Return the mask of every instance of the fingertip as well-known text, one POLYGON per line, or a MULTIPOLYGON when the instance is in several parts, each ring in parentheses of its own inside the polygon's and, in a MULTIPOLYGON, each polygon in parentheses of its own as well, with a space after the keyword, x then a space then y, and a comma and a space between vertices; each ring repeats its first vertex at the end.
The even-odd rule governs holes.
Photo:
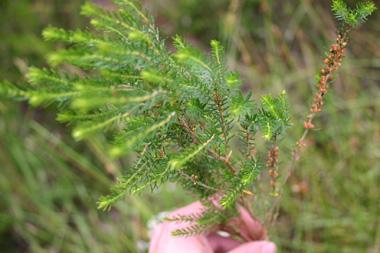
POLYGON ((256 240, 265 240, 265 234, 262 226, 260 222, 252 217, 247 210, 240 206, 239 207, 240 219, 236 218, 235 219, 235 223, 239 225, 239 229, 250 237, 251 239, 256 240))
POLYGON ((169 219, 171 216, 180 215, 186 215, 194 213, 201 212, 202 210, 203 205, 202 204, 200 201, 196 201, 184 207, 178 209, 174 211, 169 214, 168 215, 169 219))
POLYGON ((253 242, 245 243, 244 244, 238 247, 233 249, 234 250, 229 251, 229 253, 276 253, 276 246, 273 242, 267 241, 257 241, 253 242))
POLYGON ((275 253, 277 249, 275 244, 272 242, 267 242, 263 247, 262 249, 262 253, 275 253))
POLYGON ((215 233, 212 233, 207 236, 207 239, 214 252, 228 252, 228 251, 241 245, 242 245, 242 242, 240 242, 232 238, 227 237, 223 237, 215 233))

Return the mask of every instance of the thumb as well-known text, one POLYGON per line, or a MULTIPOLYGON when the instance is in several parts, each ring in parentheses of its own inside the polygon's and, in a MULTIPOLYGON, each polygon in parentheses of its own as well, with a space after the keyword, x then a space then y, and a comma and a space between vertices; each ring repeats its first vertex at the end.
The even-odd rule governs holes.
POLYGON ((231 253, 274 253, 276 252, 276 248, 275 244, 269 241, 253 241, 255 242, 251 242, 245 243, 237 247, 230 251, 228 252, 231 253))

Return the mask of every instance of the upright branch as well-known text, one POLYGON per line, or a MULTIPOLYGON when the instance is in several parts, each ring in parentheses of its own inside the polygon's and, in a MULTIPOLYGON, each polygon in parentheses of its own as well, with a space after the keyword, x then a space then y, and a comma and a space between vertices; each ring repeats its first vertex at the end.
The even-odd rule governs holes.
POLYGON ((303 134, 297 143, 297 147, 293 151, 295 161, 299 161, 299 155, 302 151, 302 147, 306 146, 305 142, 304 142, 309 130, 315 127, 312 121, 317 113, 321 112, 322 110, 321 106, 324 104, 323 97, 327 92, 333 79, 333 73, 339 70, 343 58, 343 54, 348 44, 349 37, 348 37, 351 30, 351 26, 347 23, 342 34, 338 34, 336 41, 336 43, 331 45, 330 52, 329 56, 324 60, 324 66, 321 70, 321 74, 317 76, 317 82, 316 86, 320 92, 315 92, 315 98, 313 98, 313 103, 310 109, 310 113, 307 117, 307 120, 302 123, 305 129, 303 134))
POLYGON ((277 138, 275 135, 272 147, 268 151, 268 159, 266 167, 267 167, 271 170, 269 170, 269 175, 271 179, 270 184, 273 188, 273 192, 274 194, 276 189, 277 177, 279 176, 278 172, 279 156, 279 148, 277 144, 277 138))
POLYGON ((313 98, 313 103, 310 109, 310 113, 307 118, 303 123, 305 129, 300 139, 296 143, 296 148, 293 149, 293 159, 278 194, 278 196, 274 201, 267 216, 270 220, 270 224, 269 227, 272 227, 278 216, 279 207, 278 206, 285 186, 288 180, 291 175, 295 165, 299 161, 303 146, 306 147, 305 139, 310 130, 314 128, 315 126, 312 122, 317 113, 322 111, 322 105, 324 104, 323 97, 327 92, 334 78, 334 73, 339 70, 345 49, 348 45, 350 32, 358 25, 365 22, 368 16, 376 9, 372 2, 357 3, 356 9, 352 10, 341 0, 333 0, 332 9, 337 19, 343 21, 340 29, 338 30, 337 35, 336 42, 331 45, 327 58, 324 61, 324 65, 320 72, 316 77, 316 87, 318 90, 315 94, 315 98, 313 98))

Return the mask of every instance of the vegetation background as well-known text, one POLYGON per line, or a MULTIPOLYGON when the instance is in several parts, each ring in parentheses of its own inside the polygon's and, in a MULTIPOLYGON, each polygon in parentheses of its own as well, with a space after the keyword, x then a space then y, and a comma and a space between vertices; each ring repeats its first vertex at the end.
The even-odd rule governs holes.
MULTIPOLYGON (((0 252, 143 252, 147 250, 150 232, 160 212, 173 210, 195 200, 176 185, 167 185, 154 193, 144 192, 141 197, 129 197, 110 212, 104 212, 96 208, 97 199, 106 193, 116 177, 128 168, 128 159, 114 161, 107 156, 105 141, 110 136, 98 135, 81 142, 75 142, 70 135, 70 129, 56 121, 54 107, 31 109, 24 103, 0 100, 0 252)), ((280 252, 380 252, 380 12, 376 11, 367 23, 352 33, 352 41, 337 80, 327 97, 323 112, 315 119, 317 129, 309 135, 308 146, 287 187, 281 202, 280 218, 271 239, 277 244, 280 252)), ((331 1, 295 0, 272 1, 260 0, 146 0, 142 2, 158 19, 158 24, 169 38, 166 43, 170 47, 170 36, 178 33, 205 50, 209 50, 209 40, 219 39, 226 49, 231 69, 240 71, 244 79, 244 91, 253 90, 255 98, 268 91, 275 95, 285 89, 290 99, 294 127, 288 131, 290 138, 280 146, 283 170, 288 167, 291 156, 291 148, 302 133, 302 125, 311 101, 315 75, 322 65, 324 54, 334 40, 337 23, 330 11, 331 1)), ((25 81, 27 66, 46 66, 44 54, 63 45, 43 42, 41 30, 49 24, 68 29, 84 28, 89 22, 79 15, 82 0, 1 0, 0 5, 0 80, 25 81)), ((114 7, 109 1, 92 0, 108 8, 114 7)))

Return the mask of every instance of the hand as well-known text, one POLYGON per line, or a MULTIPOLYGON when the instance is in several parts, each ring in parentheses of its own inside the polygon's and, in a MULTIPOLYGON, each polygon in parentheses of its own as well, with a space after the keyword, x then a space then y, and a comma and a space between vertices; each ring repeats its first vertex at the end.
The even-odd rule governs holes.
MULTIPOLYGON (((261 226, 257 221, 253 220, 246 210, 240 207, 241 218, 245 221, 246 226, 239 225, 241 231, 247 235, 251 235, 250 238, 257 240, 254 241, 243 243, 233 239, 220 236, 213 232, 207 235, 202 234, 185 238, 186 237, 174 237, 170 235, 172 231, 189 226, 189 223, 178 223, 165 221, 157 226, 152 233, 149 251, 151 253, 205 253, 220 252, 241 253, 245 252, 254 253, 276 253, 276 247, 274 243, 267 241, 263 234, 263 230, 261 226), (251 230, 249 234, 248 228, 251 230)), ((169 214, 168 217, 180 214, 184 215, 198 212, 204 206, 198 201, 179 209, 169 214)), ((236 218, 235 223, 239 224, 238 218, 236 218)))

